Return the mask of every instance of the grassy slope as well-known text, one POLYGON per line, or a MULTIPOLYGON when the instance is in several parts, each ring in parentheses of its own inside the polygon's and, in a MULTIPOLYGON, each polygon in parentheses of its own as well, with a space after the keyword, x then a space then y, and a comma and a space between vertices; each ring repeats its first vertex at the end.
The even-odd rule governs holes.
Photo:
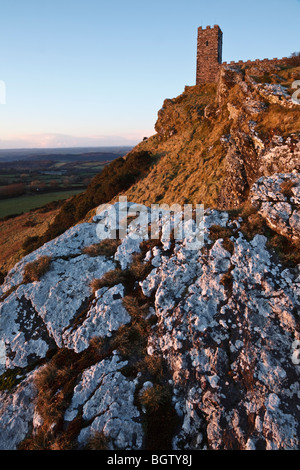
MULTIPOLYGON (((261 138, 265 141, 275 129, 278 134, 286 137, 292 133, 300 133, 300 114, 298 108, 288 109, 284 108, 278 104, 268 104, 267 109, 259 114, 250 115, 236 123, 230 120, 227 104, 232 103, 240 113, 245 98, 242 94, 240 88, 236 85, 228 89, 225 101, 217 105, 217 86, 207 84, 187 88, 183 94, 172 100, 166 100, 162 109, 159 113, 156 125, 157 134, 146 141, 141 142, 135 149, 150 151, 160 159, 147 176, 130 187, 126 194, 128 199, 140 203, 149 204, 157 202, 163 203, 201 203, 211 207, 216 207, 218 203, 218 196, 224 182, 226 163, 226 146, 221 143, 220 138, 227 134, 231 134, 235 129, 249 134, 249 120, 254 119, 258 124, 257 129, 261 138), (214 114, 213 119, 204 117, 204 109, 208 104, 214 114), (171 135, 174 128, 176 133, 171 135)), ((266 72, 252 68, 242 71, 249 77, 256 75, 254 80, 268 83, 279 83, 291 90, 293 81, 300 78, 300 67, 283 67, 279 70, 273 70, 266 72)), ((262 97, 254 96, 261 101, 262 97)))
MULTIPOLYGON (((30 252, 62 233, 70 227, 87 218, 99 204, 116 201, 120 194, 127 196, 128 200, 149 205, 153 203, 181 204, 188 203, 202 203, 207 207, 217 207, 219 195, 226 179, 227 147, 221 140, 223 136, 237 132, 249 134, 249 120, 256 119, 259 136, 266 142, 275 128, 279 135, 287 136, 292 133, 300 133, 300 114, 298 108, 288 109, 278 104, 267 103, 266 110, 253 116, 249 114, 243 116, 243 105, 247 96, 242 92, 242 88, 233 80, 232 84, 223 83, 219 87, 215 84, 208 84, 191 87, 187 87, 183 94, 171 100, 165 100, 163 107, 159 112, 156 127, 156 134, 138 145, 123 158, 116 159, 94 178, 86 191, 66 202, 60 210, 51 226, 42 236, 34 234, 24 245, 24 253, 30 252), (239 120, 230 119, 229 104, 238 110, 239 120)), ((242 69, 242 73, 251 89, 251 77, 258 83, 280 83, 293 93, 291 86, 294 81, 300 78, 300 67, 287 66, 268 69, 254 67, 242 69)), ((252 87, 252 99, 263 100, 252 87)), ((248 159, 247 148, 242 147, 242 151, 246 151, 244 158, 248 159)))
POLYGON ((216 95, 216 85, 204 85, 187 88, 185 92, 177 98, 165 102, 163 110, 159 112, 159 118, 155 128, 161 133, 165 132, 168 135, 157 134, 146 141, 138 145, 137 149, 149 151, 160 157, 157 163, 146 177, 130 188, 126 193, 128 199, 140 203, 150 204, 156 202, 173 203, 192 203, 203 202, 214 206, 218 193, 219 182, 224 177, 224 158, 226 154, 220 144, 220 137, 228 132, 228 113, 220 115, 213 123, 204 117, 204 110, 207 105, 213 105, 216 95), (174 135, 169 136, 173 131, 175 130, 174 135))
POLYGON ((59 209, 54 209, 46 212, 42 210, 38 210, 23 214, 19 216, 4 221, 0 221, 0 237, 1 241, 0 262, 0 273, 8 272, 23 256, 22 244, 27 236, 42 236, 48 228, 55 218, 59 211, 59 209))
POLYGON ((6 217, 14 214, 18 214, 25 213, 33 209, 39 208, 53 201, 63 200, 71 197, 82 192, 82 189, 78 190, 52 192, 43 194, 31 195, 25 195, 18 197, 0 200, 0 218, 6 217))

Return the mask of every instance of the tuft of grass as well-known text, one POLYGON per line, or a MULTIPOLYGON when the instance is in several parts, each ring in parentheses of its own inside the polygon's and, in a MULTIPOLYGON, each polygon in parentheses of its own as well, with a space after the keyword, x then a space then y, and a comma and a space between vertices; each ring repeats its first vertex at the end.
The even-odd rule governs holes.
POLYGON ((9 369, 4 372, 0 377, 0 391, 5 390, 11 390, 21 382, 24 377, 24 375, 22 369, 17 368, 15 369, 9 369))
POLYGON ((82 253, 87 255, 91 257, 95 257, 100 256, 110 257, 114 256, 121 242, 120 240, 116 239, 104 239, 99 243, 91 245, 87 247, 83 248, 82 253))
POLYGON ((35 281, 39 281, 44 274, 50 269, 51 261, 51 257, 47 256, 43 256, 38 259, 34 261, 27 264, 24 269, 23 278, 23 282, 26 283, 30 283, 35 281))
POLYGON ((283 236, 276 233, 272 232, 272 236, 268 240, 268 247, 273 248, 279 257, 282 264, 288 267, 293 267, 297 266, 300 262, 300 247, 299 243, 293 242, 289 240, 283 236))
POLYGON ((117 269, 109 271, 102 276, 102 278, 98 279, 94 279, 90 284, 91 289, 94 293, 98 290, 104 287, 112 287, 120 283, 125 284, 127 283, 129 275, 128 271, 117 268, 117 269))
POLYGON ((209 236, 211 240, 215 241, 221 238, 225 239, 230 237, 232 234, 230 229, 217 225, 213 225, 210 227, 210 231, 209 236))
POLYGON ((92 450, 108 450, 108 446, 109 442, 108 438, 105 435, 103 431, 101 432, 97 431, 92 434, 89 439, 87 445, 87 449, 92 450))
POLYGON ((148 303, 140 305, 138 298, 128 295, 123 298, 123 304, 125 308, 131 317, 132 319, 137 321, 145 319, 148 313, 149 307, 148 303))
POLYGON ((130 266, 130 272, 133 278, 137 280, 138 281, 140 281, 146 278, 153 268, 151 262, 146 262, 148 263, 143 262, 143 254, 134 254, 132 262, 130 266))
POLYGON ((176 429, 179 424, 179 419, 177 414, 174 409, 172 402, 172 393, 170 385, 154 384, 153 387, 145 389, 139 398, 140 403, 146 408, 146 427, 145 431, 146 437, 146 441, 145 446, 147 450, 171 449, 172 444, 172 440, 176 429))
POLYGON ((295 187, 295 181, 289 180, 285 181, 281 184, 281 191, 283 195, 289 198, 293 196, 292 188, 295 187))
POLYGON ((119 351, 121 355, 127 358, 133 355, 136 359, 144 356, 144 352, 146 348, 148 340, 148 336, 150 331, 149 325, 145 323, 135 321, 128 327, 127 325, 123 325, 119 328, 114 337, 113 344, 115 349, 119 351))
POLYGON ((224 274, 221 278, 220 282, 224 287, 228 294, 228 296, 230 296, 232 295, 233 283, 233 278, 231 272, 234 268, 232 265, 228 272, 224 274))
POLYGON ((160 384, 156 384, 152 387, 148 388, 143 391, 140 397, 140 402, 146 409, 150 413, 158 413, 159 409, 165 407, 171 401, 172 397, 171 391, 170 391, 169 387, 160 384))

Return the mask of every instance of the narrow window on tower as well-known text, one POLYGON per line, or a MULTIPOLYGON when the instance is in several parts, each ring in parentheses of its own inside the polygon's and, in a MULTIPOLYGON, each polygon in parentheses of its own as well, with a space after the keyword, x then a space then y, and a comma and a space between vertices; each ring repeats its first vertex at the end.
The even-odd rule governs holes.
POLYGON ((206 45, 207 47, 209 43, 207 42, 209 41, 206 41, 206 45))

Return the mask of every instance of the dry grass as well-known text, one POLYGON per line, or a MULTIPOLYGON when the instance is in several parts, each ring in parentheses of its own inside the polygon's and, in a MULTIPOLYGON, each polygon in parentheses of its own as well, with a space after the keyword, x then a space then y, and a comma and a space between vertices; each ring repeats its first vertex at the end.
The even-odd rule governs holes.
POLYGON ((59 209, 45 213, 43 213, 40 209, 38 210, 23 214, 17 217, 0 221, 0 235, 1 241, 0 264, 0 270, 4 273, 8 272, 24 255, 22 248, 24 241, 27 237, 37 236, 41 236, 44 234, 48 227, 54 219, 59 210, 59 209), (34 220, 35 226, 29 226, 28 221, 34 220))
POLYGON ((300 246, 299 242, 293 242, 281 235, 277 234, 273 232, 271 237, 269 237, 268 243, 268 247, 274 249, 279 257, 283 265, 289 267, 294 267, 300 264, 300 246))
POLYGON ((109 441, 108 439, 103 432, 94 432, 92 436, 89 439, 87 445, 87 449, 90 450, 97 450, 95 451, 103 450, 107 450, 108 448, 109 441))
POLYGON ((129 325, 124 325, 119 328, 115 335, 113 340, 114 348, 118 350, 124 357, 129 358, 133 357, 134 360, 141 359, 145 354, 148 338, 150 331, 150 325, 146 322, 142 321, 138 321, 133 319, 132 323, 128 326, 129 325))
POLYGON ((84 248, 81 252, 90 256, 90 257, 94 257, 101 256, 110 257, 114 256, 121 242, 121 240, 113 239, 105 239, 100 242, 101 243, 94 244, 84 248))
POLYGON ((151 413, 156 413, 160 408, 165 406, 171 399, 172 395, 169 388, 159 384, 155 384, 155 385, 144 390, 140 396, 140 401, 145 408, 151 413))
POLYGON ((73 393, 74 388, 83 371, 112 353, 112 349, 108 348, 105 350, 104 343, 101 338, 94 338, 90 342, 89 348, 78 354, 72 350, 66 349, 61 349, 57 351, 49 362, 43 367, 39 369, 35 375, 35 384, 37 391, 36 408, 43 421, 41 426, 36 434, 25 440, 20 447, 21 450, 37 450, 41 449, 56 450, 70 450, 76 447, 76 439, 83 425, 80 412, 73 421, 66 426, 63 419, 66 410, 70 403, 73 393))
POLYGON ((133 200, 138 203, 149 204, 156 202, 172 205, 174 201, 179 204, 190 203, 203 203, 212 207, 216 206, 220 186, 224 179, 225 157, 226 153, 220 141, 221 136, 229 133, 228 122, 221 114, 215 115, 213 119, 209 120, 204 117, 204 110, 207 105, 214 105, 216 94, 216 85, 207 84, 189 89, 176 99, 167 102, 163 112, 159 117, 158 130, 175 128, 176 132, 173 137, 165 139, 158 135, 154 136, 146 141, 139 144, 138 149, 145 150, 150 149, 157 159, 147 176, 132 186, 126 193, 129 200, 133 200))
POLYGON ((131 274, 136 280, 140 281, 146 278, 146 277, 150 272, 153 268, 151 262, 146 262, 148 263, 143 262, 143 255, 141 254, 134 254, 133 257, 132 264, 131 262, 130 269, 131 274))
POLYGON ((270 135, 275 128, 278 134, 286 137, 293 133, 300 133, 300 118, 298 109, 290 108, 284 108, 278 104, 270 104, 265 112, 259 115, 257 120, 258 124, 257 129, 258 133, 262 136, 266 136, 270 135))
POLYGON ((35 281, 39 281, 44 274, 46 274, 50 268, 51 262, 51 257, 47 256, 43 256, 41 257, 35 261, 29 263, 25 266, 23 276, 23 282, 26 283, 30 283, 35 281))
POLYGON ((94 293, 98 290, 104 287, 112 287, 120 283, 124 284, 125 283, 126 283, 128 278, 128 274, 126 270, 123 270, 119 268, 117 268, 117 269, 109 271, 102 276, 102 278, 98 279, 94 279, 90 284, 91 289, 94 293))
POLYGON ((229 238, 233 235, 230 229, 217 225, 213 225, 210 227, 210 231, 209 236, 211 240, 215 241, 219 239, 223 239, 222 246, 223 244, 224 249, 228 251, 229 253, 233 254, 234 250, 234 244, 232 240, 229 238))
POLYGON ((295 187, 295 181, 289 180, 288 181, 284 181, 281 185, 281 190, 282 194, 288 198, 292 197, 293 195, 292 188, 295 187))
POLYGON ((149 310, 149 306, 148 303, 142 304, 141 306, 139 299, 136 297, 129 295, 128 295, 123 298, 123 304, 129 314, 132 318, 132 319, 137 320, 144 319, 147 315, 149 310))
POLYGON ((222 276, 220 282, 224 287, 227 292, 228 296, 231 296, 232 294, 233 282, 233 278, 231 272, 233 268, 233 265, 230 270, 222 276))

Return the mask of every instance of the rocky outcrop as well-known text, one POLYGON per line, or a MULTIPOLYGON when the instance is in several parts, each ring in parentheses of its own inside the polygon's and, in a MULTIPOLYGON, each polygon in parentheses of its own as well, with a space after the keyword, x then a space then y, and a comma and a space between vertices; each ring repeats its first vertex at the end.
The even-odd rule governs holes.
POLYGON ((247 74, 237 66, 225 66, 221 70, 218 86, 217 96, 219 108, 226 105, 229 115, 229 119, 232 123, 230 133, 223 142, 227 148, 225 178, 219 194, 219 206, 224 209, 238 207, 247 199, 250 188, 259 177, 271 175, 275 173, 299 171, 300 151, 299 135, 294 134, 286 138, 282 138, 279 131, 272 129, 269 135, 258 134, 256 121, 261 119, 260 115, 267 114, 271 105, 275 104, 281 107, 284 114, 285 109, 296 110, 298 105, 292 102, 291 98, 286 88, 279 84, 257 83, 249 70, 247 74))
MULTIPOLYGON (((117 206, 112 206, 94 217, 93 222, 78 225, 23 259, 7 276, 1 290, 0 318, 1 362, 0 447, 4 449, 69 446, 84 450, 96 437, 110 449, 143 449, 153 445, 149 431, 157 435, 158 443, 169 433, 168 449, 298 449, 300 436, 299 423, 300 411, 299 366, 295 358, 295 346, 300 343, 299 316, 300 266, 283 266, 265 234, 248 235, 243 232, 244 219, 224 211, 206 209, 198 229, 203 230, 203 244, 192 250, 187 239, 151 240, 142 243, 142 235, 148 233, 150 211, 145 207, 128 204, 131 216, 135 209, 141 212, 138 224, 131 222, 126 236, 113 253, 89 255, 86 247, 99 243, 99 235, 121 227, 110 221, 117 206), (42 256, 51 257, 50 269, 37 281, 23 283, 26 266, 42 256), (100 279, 95 289, 90 282, 100 279)), ((299 220, 294 215, 299 203, 299 176, 292 172, 259 179, 251 189, 252 202, 275 230, 292 237, 299 232, 299 220), (278 204, 290 205, 289 218, 285 218, 278 204), (279 215, 273 225, 272 213, 279 215), (282 183, 293 182, 288 188, 282 183)), ((163 235, 169 221, 164 213, 158 220, 163 235)))
POLYGON ((138 150, 151 152, 154 157, 154 164, 142 179, 130 187, 126 193, 128 199, 148 206, 154 203, 202 203, 209 207, 215 207, 226 210, 240 207, 248 198, 250 189, 258 178, 276 173, 289 173, 295 170, 299 172, 300 150, 300 121, 299 104, 292 99, 293 84, 299 77, 299 68, 288 63, 283 68, 276 62, 221 65, 218 83, 208 83, 186 88, 180 96, 165 100, 159 112, 155 126, 156 134, 138 145, 138 150))
POLYGON ((251 202, 258 210, 261 215, 266 219, 267 223, 273 230, 295 242, 299 241, 300 237, 300 182, 298 174, 293 173, 291 174, 277 174, 270 177, 262 177, 253 186, 251 192, 251 202))
POLYGON ((162 352, 173 373, 174 391, 174 404, 183 421, 182 429, 174 439, 175 447, 222 449, 296 449, 299 445, 298 421, 299 417, 299 385, 297 379, 299 371, 292 361, 292 343, 300 337, 296 327, 297 319, 294 315, 299 289, 299 272, 293 273, 274 265, 267 249, 265 237, 258 235, 249 243, 240 235, 234 241, 233 255, 225 250, 220 239, 210 246, 206 254, 199 258, 198 254, 192 255, 180 247, 160 268, 150 274, 143 284, 145 294, 154 294, 158 322, 149 340, 148 353, 162 352))

